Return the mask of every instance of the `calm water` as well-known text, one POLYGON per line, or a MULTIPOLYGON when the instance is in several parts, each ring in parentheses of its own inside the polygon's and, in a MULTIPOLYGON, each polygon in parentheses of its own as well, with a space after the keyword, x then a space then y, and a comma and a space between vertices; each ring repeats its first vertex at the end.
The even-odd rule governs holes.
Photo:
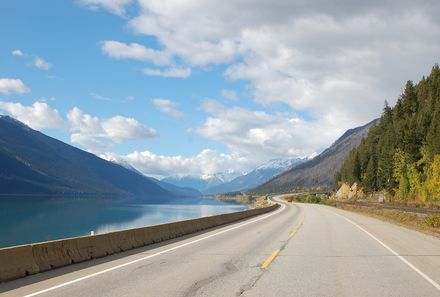
POLYGON ((146 204, 130 202, 119 202, 100 200, 49 200, 33 201, 28 199, 0 199, 0 247, 4 247, 28 243, 44 241, 69 237, 87 235, 93 230, 96 234, 125 229, 152 225, 175 221, 238 211, 246 209, 246 206, 205 199, 180 200, 176 203, 164 204, 146 204))

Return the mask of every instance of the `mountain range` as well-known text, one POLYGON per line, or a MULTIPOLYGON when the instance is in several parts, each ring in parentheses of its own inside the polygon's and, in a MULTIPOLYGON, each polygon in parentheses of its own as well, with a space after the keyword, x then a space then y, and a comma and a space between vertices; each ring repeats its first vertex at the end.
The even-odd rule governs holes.
POLYGON ((0 116, 0 195, 89 195, 107 197, 113 197, 138 196, 150 200, 175 198, 184 195, 197 195, 197 191, 181 188, 155 180, 146 177, 132 169, 128 169, 118 164, 104 160, 90 153, 86 152, 43 134, 8 116, 0 116))
POLYGON ((257 193, 282 192, 307 189, 333 190, 335 182, 335 175, 341 167, 343 162, 351 151, 360 144, 362 140, 367 134, 370 128, 379 121, 376 119, 363 126, 351 129, 347 131, 328 148, 312 159, 302 163, 262 184, 251 191, 257 193))
POLYGON ((218 194, 230 192, 241 191, 247 190, 255 187, 264 183, 275 176, 289 169, 306 161, 308 158, 296 158, 292 159, 274 159, 256 168, 250 172, 246 174, 239 176, 230 181, 208 188, 203 191, 204 194, 218 194))
POLYGON ((209 175, 199 176, 171 176, 163 178, 161 181, 166 183, 185 188, 192 188, 204 193, 209 189, 229 182, 236 177, 241 175, 240 173, 234 172, 228 173, 218 173, 209 175))
POLYGON ((247 190, 258 193, 290 191, 307 188, 317 188, 325 190, 333 189, 335 173, 339 170, 343 161, 352 149, 358 146, 362 139, 376 120, 363 126, 348 130, 328 148, 312 159, 303 158, 289 159, 274 159, 245 174, 235 172, 223 173, 200 177, 170 177, 160 180, 146 176, 127 163, 119 163, 115 160, 108 161, 43 134, 8 116, 0 116, 0 195, 64 195, 141 196, 147 199, 163 199, 180 197, 199 196, 203 194, 215 194, 247 190))

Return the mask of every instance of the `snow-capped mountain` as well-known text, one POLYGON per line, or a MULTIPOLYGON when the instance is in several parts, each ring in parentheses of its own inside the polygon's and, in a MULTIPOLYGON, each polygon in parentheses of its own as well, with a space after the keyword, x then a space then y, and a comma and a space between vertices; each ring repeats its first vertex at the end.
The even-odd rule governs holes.
POLYGON ((208 194, 215 194, 238 191, 249 189, 257 186, 267 181, 273 177, 285 171, 290 169, 299 164, 306 161, 308 158, 295 158, 291 159, 273 159, 259 166, 250 172, 246 174, 237 177, 228 182, 213 186, 202 191, 203 193, 208 194))
POLYGON ((151 177, 145 175, 130 164, 124 160, 113 157, 115 156, 108 155, 104 156, 100 156, 108 161, 119 165, 144 177, 152 181, 164 189, 172 192, 184 197, 197 197, 202 195, 202 193, 196 189, 192 187, 184 187, 178 186, 168 182, 151 177))
POLYGON ((277 159, 273 159, 259 166, 252 171, 259 171, 269 169, 278 169, 285 170, 289 169, 295 165, 296 165, 302 161, 304 161, 308 158, 303 158, 283 159, 279 158, 277 159))
POLYGON ((217 186, 230 181, 241 174, 234 171, 230 171, 230 172, 210 174, 203 175, 199 177, 189 176, 175 176, 167 177, 161 180, 161 181, 181 187, 190 187, 198 190, 202 192, 209 188, 217 186))

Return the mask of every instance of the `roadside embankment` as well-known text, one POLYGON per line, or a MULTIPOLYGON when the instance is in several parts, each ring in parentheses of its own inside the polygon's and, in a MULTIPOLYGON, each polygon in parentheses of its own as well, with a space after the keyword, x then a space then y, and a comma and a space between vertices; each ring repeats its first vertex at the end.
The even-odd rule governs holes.
POLYGON ((164 241, 240 220, 272 211, 278 208, 280 204, 275 204, 268 207, 188 220, 140 228, 132 229, 89 236, 71 238, 0 249, 0 282, 4 282, 56 268, 97 258, 164 241))
POLYGON ((405 207, 400 208, 395 206, 390 206, 377 204, 375 205, 363 203, 348 203, 332 201, 328 204, 342 209, 360 213, 377 218, 391 222, 413 229, 438 237, 440 237, 440 213, 424 209, 413 209, 405 207))
POLYGON ((327 195, 316 193, 295 193, 291 194, 285 195, 284 199, 288 202, 322 204, 331 206, 346 210, 360 213, 387 221, 394 223, 435 236, 440 237, 440 210, 436 207, 429 208, 417 207, 411 207, 408 205, 403 205, 387 203, 382 203, 363 200, 339 200, 329 199, 327 195))

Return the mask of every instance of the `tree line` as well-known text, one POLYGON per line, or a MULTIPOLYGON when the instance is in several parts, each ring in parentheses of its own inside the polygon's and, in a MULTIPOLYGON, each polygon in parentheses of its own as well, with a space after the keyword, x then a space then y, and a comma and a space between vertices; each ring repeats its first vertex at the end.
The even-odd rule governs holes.
POLYGON ((420 202, 440 201, 440 69, 436 63, 428 77, 423 77, 419 83, 415 84, 411 81, 407 82, 403 92, 398 99, 394 107, 390 107, 386 101, 380 121, 369 129, 368 137, 364 138, 359 146, 350 152, 336 176, 336 183, 338 187, 342 182, 350 184, 356 182, 361 185, 365 193, 370 193, 385 190, 396 198, 405 201, 414 200, 420 202))

